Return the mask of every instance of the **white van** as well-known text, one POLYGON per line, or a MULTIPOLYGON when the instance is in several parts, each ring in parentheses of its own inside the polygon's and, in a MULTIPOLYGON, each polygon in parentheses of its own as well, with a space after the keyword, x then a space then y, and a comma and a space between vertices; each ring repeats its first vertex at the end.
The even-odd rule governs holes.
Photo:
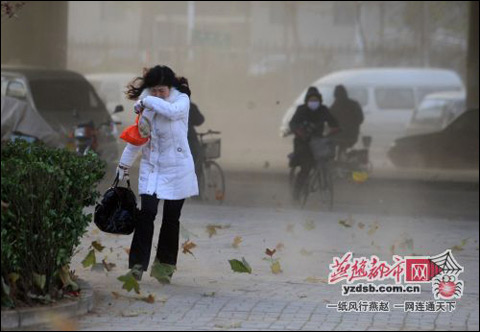
MULTIPOLYGON (((323 96, 324 104, 330 107, 334 100, 333 93, 335 86, 341 84, 345 86, 351 98, 356 100, 361 104, 365 117, 361 130, 361 135, 367 135, 372 136, 371 157, 375 164, 387 162, 386 153, 393 141, 404 134, 406 126, 411 118, 414 111, 426 95, 436 92, 445 91, 464 91, 464 85, 458 74, 451 70, 418 68, 373 68, 371 69, 358 69, 335 72, 319 79, 310 85, 317 87, 323 96)), ((308 86, 299 96, 283 117, 280 130, 282 135, 286 136, 290 134, 289 123, 295 112, 297 105, 302 105, 308 86)))
POLYGON ((408 125, 407 124, 405 135, 408 136, 429 133, 442 130, 446 127, 462 113, 466 110, 466 95, 465 91, 448 91, 446 92, 435 93, 427 95, 422 101, 419 106, 414 112, 408 125))

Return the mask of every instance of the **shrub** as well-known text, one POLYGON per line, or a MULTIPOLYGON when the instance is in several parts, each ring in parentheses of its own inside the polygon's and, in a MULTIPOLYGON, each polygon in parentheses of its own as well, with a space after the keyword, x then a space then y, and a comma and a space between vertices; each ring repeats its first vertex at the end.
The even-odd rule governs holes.
POLYGON ((75 250, 91 219, 91 215, 84 215, 84 207, 94 204, 99 194, 96 190, 96 185, 104 175, 105 163, 92 153, 86 156, 78 156, 74 153, 63 149, 51 149, 40 143, 31 144, 20 140, 2 144, 1 155, 1 198, 2 202, 1 225, 1 262, 2 284, 2 306, 13 306, 20 303, 30 304, 37 300, 47 302, 60 297, 67 290, 76 290, 77 286, 73 281, 68 267, 75 250))

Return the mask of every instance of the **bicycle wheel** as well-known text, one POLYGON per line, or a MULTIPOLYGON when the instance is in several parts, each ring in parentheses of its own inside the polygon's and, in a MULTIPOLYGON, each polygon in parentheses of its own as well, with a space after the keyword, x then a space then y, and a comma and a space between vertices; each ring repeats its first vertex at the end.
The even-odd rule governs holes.
POLYGON ((300 171, 300 167, 296 166, 295 167, 291 167, 289 173, 289 185, 290 193, 293 201, 295 198, 295 185, 297 180, 298 174, 300 171))
POLYGON ((206 161, 204 165, 204 183, 203 187, 204 189, 202 197, 204 201, 223 203, 225 196, 225 179, 224 174, 220 166, 216 162, 212 161, 206 161))
POLYGON ((198 172, 197 177, 198 184, 199 190, 199 199, 203 201, 205 200, 205 191, 206 193, 205 186, 206 185, 205 178, 206 178, 204 165, 202 164, 201 170, 198 172))
POLYGON ((328 211, 332 211, 333 207, 334 195, 334 184, 332 170, 332 166, 331 162, 326 162, 326 163, 318 167, 318 173, 320 174, 318 178, 320 197, 322 205, 327 207, 328 211))
POLYGON ((318 183, 318 179, 319 175, 318 171, 313 168, 312 168, 301 190, 301 207, 303 208, 306 204, 311 193, 315 192, 319 189, 317 187, 318 183))

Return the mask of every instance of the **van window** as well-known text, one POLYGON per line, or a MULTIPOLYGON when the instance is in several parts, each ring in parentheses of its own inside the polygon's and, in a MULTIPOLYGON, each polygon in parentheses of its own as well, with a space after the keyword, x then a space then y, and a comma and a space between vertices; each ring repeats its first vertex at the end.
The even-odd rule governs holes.
POLYGON ((368 103, 368 92, 367 88, 355 87, 346 87, 348 94, 349 98, 350 98, 356 101, 363 107, 367 105, 368 103))
POLYGON ((415 101, 413 89, 407 88, 375 88, 375 97, 377 106, 381 109, 385 110, 402 109, 406 109, 411 110, 415 108, 415 101))
MULTIPOLYGON (((350 98, 356 101, 363 107, 368 104, 368 92, 367 88, 359 87, 352 87, 346 86, 347 91, 349 98, 350 98)), ((329 107, 334 103, 334 92, 335 86, 318 86, 319 92, 321 93, 323 100, 323 104, 329 107)), ((303 103, 303 98, 302 101, 303 103)))

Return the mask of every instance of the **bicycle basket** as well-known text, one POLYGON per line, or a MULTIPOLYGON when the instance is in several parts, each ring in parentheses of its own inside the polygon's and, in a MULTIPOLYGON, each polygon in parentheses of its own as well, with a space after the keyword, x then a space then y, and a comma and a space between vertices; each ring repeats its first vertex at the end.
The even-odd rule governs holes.
POLYGON ((217 138, 213 139, 210 139, 204 140, 203 145, 203 149, 205 156, 206 159, 215 159, 220 157, 221 145, 221 139, 217 138))
POLYGON ((327 138, 322 138, 318 137, 320 138, 312 138, 310 141, 310 148, 312 152, 315 161, 321 161, 321 160, 334 158, 335 154, 335 148, 333 143, 331 139, 327 138))

